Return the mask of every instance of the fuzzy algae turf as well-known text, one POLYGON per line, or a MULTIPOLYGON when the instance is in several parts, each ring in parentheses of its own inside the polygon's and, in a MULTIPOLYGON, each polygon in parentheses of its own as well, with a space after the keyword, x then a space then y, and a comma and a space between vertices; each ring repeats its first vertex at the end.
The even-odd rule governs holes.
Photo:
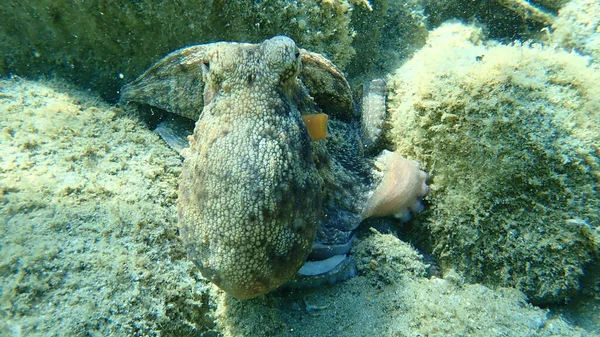
POLYGON ((56 74, 83 88, 92 89, 109 101, 115 100, 119 97, 118 89, 138 76, 156 60, 173 50, 187 46, 220 41, 259 42, 277 35, 286 35, 295 40, 300 47, 327 55, 340 69, 363 76, 367 73, 377 72, 379 76, 397 66, 399 57, 404 58, 422 46, 427 35, 426 20, 421 1, 385 0, 372 1, 371 11, 366 1, 352 0, 319 1, 315 0, 299 1, 277 0, 255 1, 251 0, 235 1, 212 0, 199 2, 186 0, 169 2, 115 0, 71 1, 32 0, 25 2, 17 0, 5 0, 0 9, 0 76, 12 74, 31 77, 56 74))
POLYGON ((145 336, 158 334, 184 336, 210 329, 211 321, 204 316, 209 312, 206 282, 199 279, 191 262, 187 260, 176 230, 176 187, 181 168, 181 159, 135 118, 132 112, 108 105, 95 97, 68 87, 62 82, 33 82, 16 78, 0 80, 0 247, 0 336, 84 336, 145 336))
POLYGON ((521 290, 535 303, 562 302, 580 290, 580 282, 589 263, 598 259, 600 215, 600 162, 598 145, 600 141, 600 71, 583 56, 537 45, 517 44, 505 45, 483 41, 480 30, 458 24, 446 24, 430 34, 428 45, 389 78, 390 140, 400 154, 419 160, 433 176, 430 208, 419 229, 443 267, 455 267, 471 281, 490 285, 513 286, 521 290))
POLYGON ((325 53, 340 66, 347 64, 355 52, 351 45, 353 32, 350 26, 350 18, 353 6, 348 1, 318 1, 314 0, 295 2, 281 0, 253 1, 185 1, 169 2, 113 0, 81 1, 77 2, 40 0, 28 1, 6 0, 0 8, 0 46, 0 75, 15 74, 22 76, 32 76, 55 73, 83 87, 98 91, 106 99, 118 99, 118 89, 135 78, 154 61, 171 51, 188 45, 220 41, 258 42, 276 35, 288 35, 307 49, 325 53))
POLYGON ((592 0, 574 0, 569 2, 559 11, 559 15, 552 26, 553 31, 552 36, 552 42, 568 50, 574 50, 582 54, 591 56, 596 62, 600 62, 600 36, 598 33, 598 28, 600 24, 600 2, 592 0))
POLYGON ((520 291, 466 283, 455 273, 447 272, 444 278, 425 277, 427 267, 413 247, 394 236, 373 231, 362 234, 354 250, 360 275, 340 285, 307 290, 280 290, 249 301, 236 300, 202 279, 191 261, 186 259, 183 246, 176 233, 175 198, 182 160, 142 124, 126 109, 108 105, 95 97, 55 81, 36 82, 19 79, 0 80, 0 121, 2 128, 0 138, 0 336, 60 336, 67 335, 116 336, 317 336, 324 335, 347 336, 434 336, 459 335, 484 336, 587 336, 591 334, 526 303, 520 291))

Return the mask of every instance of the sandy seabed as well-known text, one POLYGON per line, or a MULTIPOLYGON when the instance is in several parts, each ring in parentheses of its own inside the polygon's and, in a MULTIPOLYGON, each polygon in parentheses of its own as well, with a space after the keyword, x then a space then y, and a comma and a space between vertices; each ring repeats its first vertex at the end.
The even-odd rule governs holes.
MULTIPOLYGON (((307 290, 281 290, 252 300, 240 301, 230 297, 202 279, 194 265, 188 261, 178 236, 175 206, 182 159, 143 124, 132 108, 109 105, 93 95, 73 88, 58 80, 33 81, 16 78, 0 79, 0 336, 467 336, 590 336, 598 332, 598 322, 587 324, 586 330, 545 309, 532 306, 520 291, 506 288, 491 289, 482 285, 465 283, 458 274, 448 271, 441 277, 427 277, 426 266, 417 250, 391 235, 365 229, 354 248, 360 275, 339 285, 307 290)), ((597 310, 598 304, 588 304, 590 311, 597 310)))

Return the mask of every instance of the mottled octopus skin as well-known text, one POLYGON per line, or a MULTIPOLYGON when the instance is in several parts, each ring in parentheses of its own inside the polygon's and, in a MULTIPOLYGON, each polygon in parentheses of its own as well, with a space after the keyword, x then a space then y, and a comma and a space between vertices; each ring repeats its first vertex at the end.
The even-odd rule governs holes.
POLYGON ((183 167, 179 191, 178 210, 181 235, 189 256, 199 267, 203 275, 228 293, 238 298, 252 298, 276 288, 293 277, 304 262, 311 249, 321 213, 322 188, 323 182, 314 164, 311 142, 296 105, 298 92, 302 92, 296 79, 300 70, 300 53, 294 42, 287 37, 277 37, 256 45, 231 44, 208 52, 203 66, 205 87, 204 96, 205 106, 195 128, 183 167))
POLYGON ((169 118, 162 121, 156 129, 173 148, 177 148, 185 158, 180 184, 180 196, 178 205, 180 232, 189 256, 207 278, 228 293, 239 298, 250 298, 269 292, 297 276, 291 286, 312 286, 339 281, 352 276, 356 271, 350 250, 356 229, 364 218, 394 216, 404 219, 423 208, 419 200, 428 193, 427 176, 416 164, 394 153, 384 151, 374 163, 365 153, 375 154, 383 144, 378 141, 385 112, 385 82, 377 81, 364 87, 361 108, 362 126, 353 108, 352 92, 342 73, 322 55, 297 48, 291 39, 279 36, 258 44, 220 42, 186 47, 170 53, 121 90, 121 101, 148 104, 197 122, 193 131, 169 118), (329 115, 326 134, 310 133, 319 141, 310 142, 307 127, 301 120, 314 115, 324 120, 323 111, 329 115), (191 134, 188 149, 186 141, 180 142, 178 136, 191 134))

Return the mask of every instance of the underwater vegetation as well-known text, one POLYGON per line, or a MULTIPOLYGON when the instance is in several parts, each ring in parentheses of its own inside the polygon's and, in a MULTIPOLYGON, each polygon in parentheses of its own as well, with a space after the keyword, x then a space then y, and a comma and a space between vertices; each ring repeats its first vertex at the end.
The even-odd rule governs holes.
POLYGON ((600 24, 600 2, 589 0, 575 0, 569 2, 560 9, 560 13, 552 26, 553 31, 552 36, 552 42, 568 50, 574 50, 582 54, 591 56, 596 63, 600 60, 600 37, 598 33, 598 27, 600 24))
POLYGON ((427 33, 422 12, 422 5, 418 2, 407 4, 402 1, 378 1, 370 12, 367 1, 319 1, 315 0, 301 1, 270 0, 262 1, 229 1, 217 0, 196 2, 188 0, 173 2, 110 0, 80 1, 76 2, 40 0, 29 1, 7 0, 0 7, 0 44, 8 48, 0 48, 0 75, 16 74, 33 77, 43 74, 56 74, 84 87, 99 92, 106 100, 117 100, 119 88, 137 77, 155 61, 173 50, 190 45, 220 41, 259 42, 277 35, 288 35, 303 48, 324 54, 342 70, 349 66, 355 74, 384 67, 391 69, 399 52, 406 55, 423 45, 427 33))
POLYGON ((450 22, 430 33, 427 46, 389 77, 389 137, 398 153, 421 161, 434 178, 429 212, 418 225, 440 263, 447 268, 456 268, 472 282, 518 287, 535 303, 559 302, 567 300, 580 289, 580 281, 591 261, 598 259, 599 235, 595 231, 600 224, 600 162, 598 145, 600 141, 600 71, 580 55, 535 44, 517 43, 506 45, 484 40, 479 28, 450 22))
POLYGON ((590 336, 600 334, 599 182, 600 88, 600 2, 593 0, 355 0, 161 1, 96 0, 92 1, 7 0, 0 3, 0 159, 0 336, 86 335, 119 336, 366 336, 590 336), (182 159, 159 139, 132 107, 114 104, 124 84, 131 82, 156 60, 179 48, 218 41, 259 42, 277 35, 291 36, 300 48, 323 54, 340 68, 351 86, 378 77, 386 77, 389 92, 385 128, 386 142, 396 153, 420 162, 433 178, 425 210, 410 223, 384 233, 362 226, 352 251, 359 275, 342 283, 310 289, 278 290, 250 300, 237 300, 210 284, 187 256, 177 228, 177 188, 182 170, 182 159))

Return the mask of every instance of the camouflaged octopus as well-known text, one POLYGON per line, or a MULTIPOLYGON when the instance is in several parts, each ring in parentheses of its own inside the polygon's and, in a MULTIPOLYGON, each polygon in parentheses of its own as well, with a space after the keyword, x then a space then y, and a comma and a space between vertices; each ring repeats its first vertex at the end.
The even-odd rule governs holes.
POLYGON ((178 212, 180 233, 189 257, 199 268, 204 277, 237 298, 251 298, 268 292, 293 279, 300 283, 326 275, 324 283, 334 278, 344 279, 355 274, 354 262, 349 253, 355 228, 367 217, 403 216, 422 210, 420 199, 428 193, 427 174, 419 169, 418 163, 403 158, 393 152, 385 151, 374 159, 364 154, 375 151, 385 111, 385 83, 374 81, 363 97, 362 120, 354 110, 351 90, 345 78, 333 64, 321 55, 298 48, 291 38, 278 36, 257 44, 221 42, 183 48, 168 55, 123 89, 121 99, 157 107, 192 120, 197 120, 188 147, 181 151, 184 161, 179 189, 178 212), (329 117, 324 138, 325 112, 329 117))

